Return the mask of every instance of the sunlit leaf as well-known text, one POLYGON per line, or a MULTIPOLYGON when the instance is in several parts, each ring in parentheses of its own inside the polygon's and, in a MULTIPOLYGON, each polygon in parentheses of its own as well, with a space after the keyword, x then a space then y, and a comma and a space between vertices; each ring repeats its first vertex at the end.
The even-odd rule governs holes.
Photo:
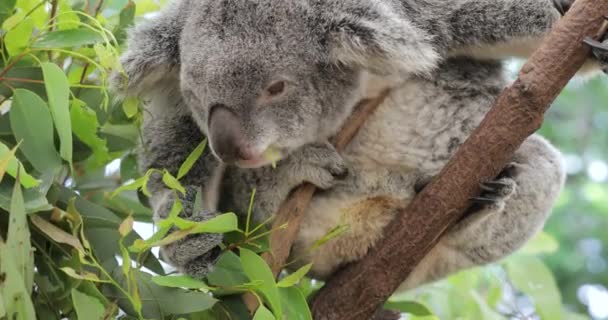
POLYGON ((5 145, 0 142, 0 182, 3 177, 5 172, 11 176, 16 178, 18 168, 22 168, 19 172, 20 176, 19 182, 26 188, 31 188, 39 185, 40 181, 35 178, 29 174, 23 169, 23 165, 15 156, 15 151, 17 150, 18 146, 17 146, 11 150, 5 145))
POLYGON ((545 232, 541 232, 533 238, 521 249, 518 252, 523 254, 530 255, 547 254, 555 252, 559 249, 559 244, 556 239, 552 236, 545 232))
POLYGON ((174 190, 176 190, 182 193, 182 194, 186 194, 186 190, 185 189, 179 182, 176 178, 172 176, 169 172, 165 171, 163 174, 162 179, 165 185, 174 190))
POLYGON ((505 265, 509 278, 514 286, 532 298, 535 306, 542 319, 553 320, 557 320, 561 319, 561 296, 550 270, 538 258, 525 256, 511 258, 506 261, 505 265))
POLYGON ((312 266, 312 264, 307 264, 279 281, 277 284, 278 287, 289 287, 294 285, 300 281, 308 272, 312 266))
POLYGON ((14 56, 18 54, 27 47, 33 31, 34 25, 34 21, 31 17, 20 21, 11 29, 4 35, 4 41, 5 47, 7 51, 10 56, 14 56))
POLYGON ((206 146, 207 140, 205 139, 195 148, 180 167, 178 171, 177 179, 179 180, 180 179, 184 177, 191 169, 196 162, 201 156, 206 146))
POLYGON ((255 314, 253 318, 253 320, 273 320, 277 319, 273 316, 273 313, 264 306, 262 305, 260 305, 255 314))

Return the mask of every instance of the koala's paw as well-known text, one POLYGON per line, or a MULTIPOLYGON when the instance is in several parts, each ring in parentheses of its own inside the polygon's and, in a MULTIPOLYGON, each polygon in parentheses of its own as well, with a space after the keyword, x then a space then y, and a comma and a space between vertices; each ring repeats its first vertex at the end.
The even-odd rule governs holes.
MULTIPOLYGON (((218 259, 221 252, 220 245, 223 239, 223 234, 209 233, 198 234, 190 235, 185 238, 161 248, 162 255, 168 262, 183 272, 195 278, 202 278, 212 271, 214 266, 218 259)), ((188 217, 188 220, 200 222, 209 220, 217 215, 217 213, 204 213, 188 217)))
POLYGON ((574 2, 574 0, 553 0, 554 7, 559 11, 562 16, 569 10, 571 6, 574 2))
POLYGON ((309 182, 322 189, 327 189, 335 185, 338 181, 342 181, 348 176, 349 170, 343 159, 332 145, 328 143, 316 143, 303 146, 302 148, 290 156, 289 165, 286 167, 288 178, 292 185, 298 185, 304 182, 309 182))
POLYGON ((480 184, 481 192, 479 196, 471 198, 472 204, 467 213, 468 214, 481 211, 482 210, 489 210, 493 211, 502 210, 506 201, 514 194, 516 187, 516 183, 514 178, 517 170, 516 164, 512 163, 504 168, 495 180, 484 182, 480 184))
POLYGON ((593 55, 599 62, 603 72, 608 74, 608 34, 603 36, 603 40, 600 42, 588 37, 584 39, 584 43, 585 43, 591 47, 592 53, 593 55))

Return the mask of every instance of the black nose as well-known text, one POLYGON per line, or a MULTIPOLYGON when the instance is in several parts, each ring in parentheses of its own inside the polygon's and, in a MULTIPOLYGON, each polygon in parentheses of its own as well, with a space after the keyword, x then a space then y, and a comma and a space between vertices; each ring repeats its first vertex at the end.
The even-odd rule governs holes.
POLYGON ((209 132, 208 132, 210 144, 217 157, 223 162, 229 164, 233 164, 238 160, 243 158, 243 135, 238 117, 226 107, 222 105, 215 105, 210 109, 209 124, 209 132))

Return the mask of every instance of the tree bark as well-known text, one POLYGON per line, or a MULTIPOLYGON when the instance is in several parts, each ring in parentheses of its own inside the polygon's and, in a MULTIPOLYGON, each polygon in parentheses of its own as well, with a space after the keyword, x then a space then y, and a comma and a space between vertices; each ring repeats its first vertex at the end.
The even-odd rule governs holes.
POLYGON ((315 320, 369 319, 375 312, 408 276, 414 268, 436 243, 445 230, 457 221, 469 204, 468 199, 479 192, 479 182, 496 176, 524 140, 541 126, 544 113, 566 84, 580 68, 590 55, 590 50, 582 41, 587 36, 597 37, 605 15, 608 14, 608 0, 577 0, 563 19, 559 21, 549 35, 520 71, 518 79, 501 94, 478 128, 469 137, 439 174, 386 229, 383 241, 373 248, 363 260, 347 266, 330 279, 312 300, 311 308, 315 320))

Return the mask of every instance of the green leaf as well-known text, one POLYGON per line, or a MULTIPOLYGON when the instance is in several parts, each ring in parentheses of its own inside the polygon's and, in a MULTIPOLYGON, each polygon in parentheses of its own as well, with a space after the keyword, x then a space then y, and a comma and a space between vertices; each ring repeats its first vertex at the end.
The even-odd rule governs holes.
POLYGON ((521 249, 517 252, 519 253, 529 255, 548 254, 556 252, 559 248, 559 244, 555 238, 545 232, 541 232, 532 239, 521 249))
POLYGON ((562 318, 561 307, 561 295, 551 272, 539 258, 527 256, 516 256, 506 261, 505 265, 509 278, 514 286, 530 297, 533 300, 538 313, 542 319, 551 320, 558 320, 562 318))
POLYGON ((201 222, 197 222, 184 219, 180 218, 176 218, 174 222, 177 227, 181 229, 187 229, 192 228, 191 234, 202 233, 225 233, 239 230, 238 229, 238 219, 235 213, 224 213, 206 221, 201 222))
POLYGON ((62 69, 55 64, 46 62, 41 64, 50 108, 54 123, 59 136, 60 144, 60 156, 71 164, 72 160, 72 128, 70 116, 69 97, 70 93, 69 82, 62 69))
POLYGON ((294 285, 298 283, 308 272, 312 266, 312 263, 304 266, 282 279, 280 281, 277 285, 279 287, 289 287, 294 285))
POLYGON ((12 15, 16 2, 16 0, 4 0, 0 2, 0 24, 2 24, 5 20, 7 18, 12 15))
POLYGON ((10 57, 20 54, 27 46, 31 37, 33 31, 34 25, 34 21, 30 18, 26 18, 18 23, 15 27, 9 30, 4 36, 4 41, 5 47, 10 57))
POLYGON ((436 318, 433 313, 433 312, 429 310, 426 306, 420 303, 413 301, 395 301, 389 300, 384 304, 384 308, 386 309, 398 311, 403 313, 407 313, 414 316, 419 317, 427 317, 431 316, 436 318))
POLYGON ((180 167, 178 171, 177 179, 179 180, 185 176, 191 169, 196 162, 201 156, 206 146, 207 141, 205 138, 191 153, 180 167))
MULTIPOLYGON (((134 275, 142 305, 142 312, 145 319, 161 319, 169 315, 180 315, 193 313, 211 309, 217 301, 206 293, 166 287, 155 284, 152 280, 151 275, 133 268, 134 275)), ((134 314, 129 301, 122 292, 118 290, 113 286, 104 286, 104 295, 111 300, 116 300, 121 308, 130 314, 134 314)), ((112 271, 112 277, 116 279, 123 287, 126 287, 126 282, 124 276, 118 268, 112 271)))
POLYGON ((123 110, 127 118, 131 118, 135 116, 138 112, 139 100, 137 97, 127 97, 123 102, 122 104, 123 110))
POLYGON ((196 289, 201 290, 205 292, 209 291, 210 289, 204 281, 198 280, 185 275, 179 276, 156 276, 152 277, 152 281, 157 284, 162 286, 179 288, 196 289))
POLYGON ((242 267, 240 258, 232 251, 227 251, 222 253, 217 262, 214 269, 207 277, 207 279, 210 285, 221 287, 235 287, 247 283, 248 279, 242 267))
POLYGON ((330 230, 321 238, 314 242, 310 249, 310 250, 314 250, 319 247, 331 240, 343 234, 349 230, 349 226, 347 225, 338 225, 330 230))
POLYGON ((76 47, 94 44, 104 40, 98 32, 85 28, 80 29, 58 30, 47 33, 38 38, 38 40, 31 46, 34 48, 43 48, 48 49, 59 48, 76 47))
MULTIPOLYGON (((15 156, 16 147, 12 150, 2 143, 0 143, 0 159, 5 159, 3 158, 8 157, 8 161, 3 169, 5 171, 11 176, 16 178, 18 168, 21 168, 20 172, 20 177, 19 182, 26 188, 31 188, 36 186, 40 184, 40 181, 35 178, 27 173, 23 168, 22 164, 15 156)), ((0 180, 1 182, 2 175, 0 175, 0 180)))
POLYGON ((172 176, 169 172, 165 171, 162 176, 162 180, 166 186, 173 190, 176 190, 180 192, 185 195, 186 194, 186 190, 185 189, 179 182, 176 178, 172 176))
POLYGON ((32 92, 24 89, 17 89, 14 94, 13 103, 9 113, 10 117, 11 127, 15 137, 18 141, 22 141, 20 149, 31 164, 40 172, 53 172, 61 166, 61 160, 57 152, 54 147, 53 132, 53 124, 51 115, 46 104, 39 96, 32 92))
POLYGON ((274 320, 276 319, 270 311, 265 306, 261 305, 260 305, 255 314, 253 318, 253 320, 274 320))
POLYGON ((479 308, 479 311, 482 319, 487 320, 500 320, 504 319, 504 317, 496 311, 491 309, 488 305, 486 301, 476 292, 475 291, 471 291, 470 293, 475 301, 476 301, 479 308))
POLYGON ((77 100, 73 100, 70 110, 70 116, 74 135, 88 146, 90 147, 93 152, 93 165, 105 165, 110 159, 108 148, 105 140, 100 138, 97 134, 97 130, 99 126, 96 113, 85 105, 84 102, 77 100))
POLYGON ((240 257, 243 269, 245 273, 251 281, 261 281, 261 284, 256 289, 266 300, 272 309, 273 313, 277 319, 283 319, 283 314, 278 289, 272 272, 264 260, 258 255, 252 251, 240 247, 240 257))
POLYGON ((84 254, 85 251, 79 239, 73 235, 68 233, 52 224, 46 220, 36 215, 32 215, 31 220, 32 224, 36 226, 40 231, 54 241, 58 243, 66 244, 76 249, 84 254))
POLYGON ((279 288, 280 295, 284 312, 286 319, 293 320, 312 320, 312 316, 306 300, 303 294, 298 288, 294 287, 289 287, 285 288, 279 288))
POLYGON ((34 307, 30 298, 29 290, 25 287, 25 281, 21 275, 19 269, 15 263, 15 258, 11 253, 11 249, 8 248, 4 242, 0 238, 0 274, 4 275, 2 281, 0 281, 0 305, 3 305, 4 310, 7 319, 36 319, 34 307))
POLYGON ((90 272, 84 271, 82 271, 79 273, 75 270, 69 267, 63 267, 59 269, 61 270, 66 274, 72 278, 76 279, 100 283, 107 283, 110 281, 101 279, 95 274, 90 272))
POLYGON ((7 15, 2 20, 2 29, 9 30, 17 26, 25 17, 25 12, 21 11, 21 10, 16 12, 12 15, 13 10, 15 7, 15 0, 10 0, 4 1, 0 5, 0 12, 7 15))
POLYGON ((28 293, 30 293, 33 285, 34 263, 33 251, 30 242, 30 235, 21 187, 17 180, 14 187, 11 204, 7 240, 6 245, 14 260, 14 263, 17 268, 24 282, 24 285, 28 293))
POLYGON ((71 294, 72 300, 78 319, 83 319, 100 320, 104 319, 105 312, 105 308, 103 304, 96 298, 90 296, 79 291, 75 289, 71 289, 71 294))
POLYGON ((66 1, 58 1, 57 5, 59 5, 57 9, 58 13, 56 17, 56 25, 58 30, 75 29, 79 27, 80 21, 79 15, 74 12, 70 5, 70 3, 66 1))

